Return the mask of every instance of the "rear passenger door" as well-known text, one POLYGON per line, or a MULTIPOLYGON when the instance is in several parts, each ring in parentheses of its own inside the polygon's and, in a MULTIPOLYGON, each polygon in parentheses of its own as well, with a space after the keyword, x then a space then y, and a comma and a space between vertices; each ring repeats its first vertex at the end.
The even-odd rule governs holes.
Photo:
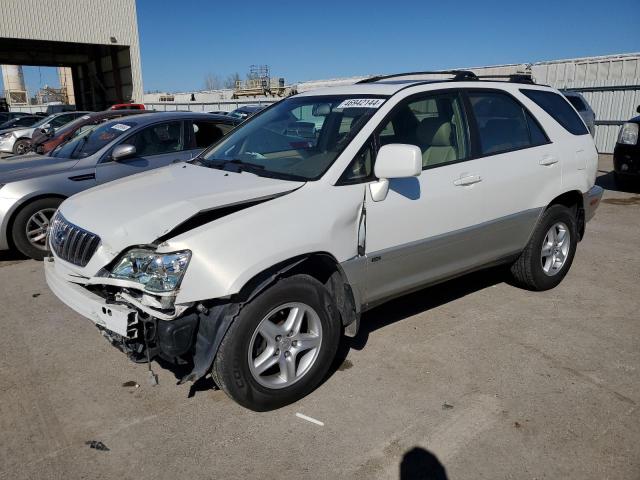
POLYGON ((234 124, 230 124, 202 119, 194 119, 186 122, 186 143, 190 158, 193 158, 205 149, 219 140, 234 128, 234 124))
POLYGON ((554 195, 548 192, 556 192, 560 189, 561 177, 559 154, 538 121, 514 96, 503 90, 475 89, 467 91, 471 126, 474 139, 474 152, 476 169, 482 180, 476 187, 482 197, 481 201, 486 213, 483 220, 495 222, 497 235, 502 228, 502 236, 496 236, 493 249, 494 256, 513 252, 524 246, 541 210, 554 195))
POLYGON ((143 127, 139 130, 121 141, 116 145, 125 144, 136 146, 136 154, 132 157, 116 161, 112 160, 109 153, 96 167, 96 179, 98 183, 105 183, 113 180, 170 164, 176 161, 187 160, 191 158, 191 152, 185 149, 184 121, 179 120, 168 122, 163 122, 143 127))

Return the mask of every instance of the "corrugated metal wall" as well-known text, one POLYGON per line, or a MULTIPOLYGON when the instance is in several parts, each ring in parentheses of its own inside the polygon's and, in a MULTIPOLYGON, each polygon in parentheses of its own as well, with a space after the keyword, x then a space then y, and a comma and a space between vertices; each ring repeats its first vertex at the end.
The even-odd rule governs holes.
POLYGON ((612 153, 620 127, 623 122, 636 115, 636 109, 640 102, 640 54, 621 55, 597 57, 538 63, 532 66, 532 72, 536 82, 548 84, 556 88, 576 90, 583 94, 595 112, 596 116, 596 129, 595 140, 599 151, 603 153, 612 153))
POLYGON ((136 7, 135 0, 0 0, 0 37, 90 44, 113 45, 110 37, 116 37, 117 45, 130 47, 134 99, 142 100, 143 92, 138 35, 136 7))

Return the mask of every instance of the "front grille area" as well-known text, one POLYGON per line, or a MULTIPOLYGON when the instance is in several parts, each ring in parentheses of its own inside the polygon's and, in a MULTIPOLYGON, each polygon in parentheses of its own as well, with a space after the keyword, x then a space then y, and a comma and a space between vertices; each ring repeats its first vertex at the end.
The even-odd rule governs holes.
POLYGON ((86 266, 95 252, 100 243, 100 237, 69 222, 58 212, 50 225, 49 233, 49 244, 52 250, 62 259, 69 262, 82 267, 86 266))

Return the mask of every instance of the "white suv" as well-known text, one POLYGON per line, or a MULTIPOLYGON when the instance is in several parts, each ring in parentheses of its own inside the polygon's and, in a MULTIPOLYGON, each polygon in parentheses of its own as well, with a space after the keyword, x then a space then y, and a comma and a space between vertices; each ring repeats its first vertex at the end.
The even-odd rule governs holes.
POLYGON ((468 72, 452 72, 450 80, 428 81, 426 73, 372 78, 357 84, 309 92, 282 100, 253 117, 196 158, 81 192, 62 203, 48 233, 52 256, 44 263, 48 285, 63 302, 95 323, 106 338, 137 362, 159 357, 175 362, 189 362, 194 368, 183 380, 195 381, 211 372, 217 385, 239 403, 253 410, 273 409, 297 400, 314 389, 327 373, 342 334, 356 335, 362 312, 393 297, 491 265, 510 264, 514 279, 525 288, 542 291, 557 286, 569 270, 579 240, 603 193, 595 184, 597 153, 586 126, 566 99, 552 88, 513 81, 485 81, 468 72))

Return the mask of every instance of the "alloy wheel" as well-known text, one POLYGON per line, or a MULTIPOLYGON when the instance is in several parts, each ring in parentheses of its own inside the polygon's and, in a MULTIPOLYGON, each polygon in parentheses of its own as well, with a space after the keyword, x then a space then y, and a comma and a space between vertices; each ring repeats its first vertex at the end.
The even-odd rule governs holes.
POLYGON ((546 234, 542 244, 541 255, 541 262, 544 273, 549 276, 553 276, 561 270, 565 263, 569 254, 571 243, 569 230, 566 224, 562 222, 557 222, 550 228, 546 234))
POLYGON ((249 367, 253 377, 260 385, 272 389, 278 389, 288 387, 298 381, 310 371, 318 357, 322 341, 322 327, 320 318, 315 310, 308 305, 298 302, 284 304, 271 311, 261 320, 253 334, 249 345, 248 358, 249 367))
POLYGON ((56 211, 56 208, 45 208, 34 213, 28 220, 26 224, 26 236, 30 244, 39 249, 45 251, 47 250, 46 239, 48 229, 52 218, 56 211))

